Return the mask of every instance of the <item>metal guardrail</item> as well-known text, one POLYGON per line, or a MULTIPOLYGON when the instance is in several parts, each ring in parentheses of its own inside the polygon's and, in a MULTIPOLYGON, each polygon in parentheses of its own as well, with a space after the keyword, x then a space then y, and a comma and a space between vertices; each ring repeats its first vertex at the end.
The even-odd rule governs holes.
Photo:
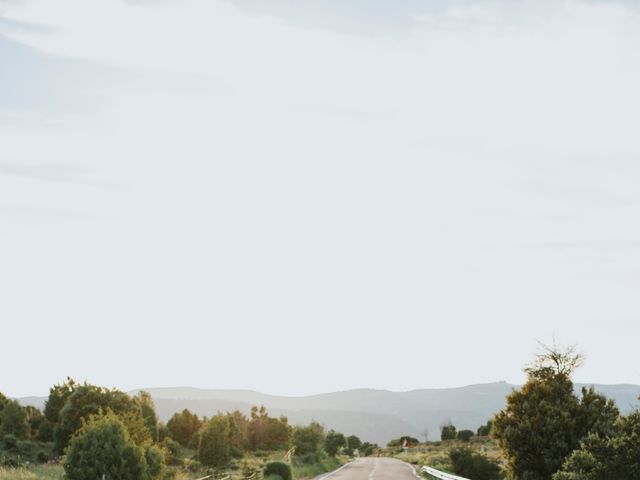
POLYGON ((420 470, 425 473, 431 476, 441 480, 469 480, 469 479, 444 472, 438 470, 430 467, 425 466, 420 470))

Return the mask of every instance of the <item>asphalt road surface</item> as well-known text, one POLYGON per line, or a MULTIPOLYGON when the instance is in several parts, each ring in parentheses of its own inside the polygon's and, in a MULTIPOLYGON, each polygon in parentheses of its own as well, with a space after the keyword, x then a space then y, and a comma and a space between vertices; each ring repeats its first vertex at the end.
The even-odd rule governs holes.
POLYGON ((415 473, 413 467, 406 463, 399 460, 388 458, 373 458, 369 457, 355 460, 342 468, 330 473, 319 476, 316 480, 415 480, 418 478, 415 473))

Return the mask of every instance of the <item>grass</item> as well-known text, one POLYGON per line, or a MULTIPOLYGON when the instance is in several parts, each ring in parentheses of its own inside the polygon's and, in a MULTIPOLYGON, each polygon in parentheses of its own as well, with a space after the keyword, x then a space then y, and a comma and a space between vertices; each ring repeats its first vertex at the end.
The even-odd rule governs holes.
POLYGON ((294 477, 297 480, 303 480, 313 478, 319 475, 336 469, 343 465, 347 461, 347 457, 322 457, 317 462, 309 464, 294 464, 292 468, 294 477))
POLYGON ((39 466, 15 468, 0 467, 0 480, 62 480, 63 478, 64 472, 62 467, 58 465, 37 465, 39 466))
MULTIPOLYGON (((64 480, 64 471, 61 465, 34 465, 32 466, 18 468, 0 467, 0 480, 64 480)), ((283 461, 286 452, 280 451, 248 456, 237 460, 233 460, 227 469, 220 470, 219 474, 230 474, 233 480, 242 480, 247 477, 242 472, 249 469, 261 471, 266 463, 273 461, 283 461)), ((308 464, 294 464, 292 468, 295 480, 306 480, 311 479, 321 474, 337 469, 347 461, 346 456, 337 458, 322 456, 317 462, 308 464)), ((209 470, 203 469, 189 471, 179 467, 172 467, 175 471, 174 480, 193 480, 209 474, 209 470)), ((193 452, 183 452, 187 455, 193 452)))
POLYGON ((474 451, 485 455, 489 458, 496 461, 500 464, 504 464, 504 460, 501 452, 495 441, 484 438, 480 438, 467 442, 454 441, 440 442, 432 442, 411 447, 406 454, 400 449, 387 450, 385 454, 404 461, 415 466, 418 469, 424 466, 429 466, 449 473, 453 473, 449 457, 449 451, 454 448, 461 447, 466 447, 470 448, 474 451))

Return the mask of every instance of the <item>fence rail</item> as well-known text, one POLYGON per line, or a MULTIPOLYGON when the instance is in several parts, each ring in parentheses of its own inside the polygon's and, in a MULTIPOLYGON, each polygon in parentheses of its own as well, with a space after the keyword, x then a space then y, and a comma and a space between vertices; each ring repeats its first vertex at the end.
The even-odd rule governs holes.
POLYGON ((425 466, 420 470, 426 473, 431 476, 441 480, 469 480, 469 479, 443 472, 433 468, 425 466))

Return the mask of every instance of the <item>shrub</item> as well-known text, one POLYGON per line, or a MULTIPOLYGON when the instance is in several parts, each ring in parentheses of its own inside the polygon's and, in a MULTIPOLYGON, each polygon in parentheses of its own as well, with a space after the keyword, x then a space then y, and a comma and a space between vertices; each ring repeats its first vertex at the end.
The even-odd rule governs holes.
POLYGON ((474 435, 473 431, 469 430, 462 430, 457 432, 457 439, 464 442, 469 442, 473 436, 474 435))
POLYGON ((278 476, 283 480, 292 480, 292 474, 291 467, 287 464, 283 462, 269 462, 265 467, 264 472, 264 476, 267 478, 272 475, 278 476))
POLYGON ((346 444, 347 454, 352 456, 355 450, 359 450, 361 448, 363 444, 359 437, 355 435, 350 435, 350 436, 346 438, 346 444))
POLYGON ((467 447, 450 450, 449 457, 455 474, 467 478, 471 478, 474 480, 497 480, 501 479, 501 470, 498 464, 497 464, 484 455, 475 453, 467 447))
POLYGON ((3 436, 2 442, 6 450, 11 451, 15 450, 17 448, 17 444, 18 440, 13 434, 8 434, 3 436))
POLYGON ((131 440, 123 422, 115 415, 111 413, 106 415, 92 417, 71 439, 64 464, 66 476, 74 480, 94 480, 100 478, 104 475, 111 480, 146 480, 156 478, 161 469, 162 461, 155 452, 150 452, 149 457, 152 463, 150 470, 144 449, 138 446, 131 440))
POLYGON ((640 478, 640 411, 636 411, 625 417, 621 417, 616 423, 616 434, 606 437, 591 433, 582 443, 579 449, 574 451, 565 461, 561 470, 553 475, 553 480, 576 480, 624 479, 628 480, 640 478))
POLYGON ((0 415, 0 435, 13 435, 19 439, 25 439, 29 437, 30 431, 30 425, 29 425, 27 412, 16 400, 9 400, 5 402, 4 407, 0 415))
POLYGON ((295 454, 298 456, 304 456, 308 454, 314 454, 318 452, 321 447, 324 440, 324 430, 322 426, 316 422, 312 422, 311 424, 305 427, 296 427, 293 431, 291 441, 295 449, 295 454))
POLYGON ((343 434, 331 430, 327 435, 325 439, 324 446, 326 453, 331 456, 335 456, 341 448, 346 446, 346 440, 343 434))
POLYGON ((192 438, 199 430, 202 426, 202 422, 197 415, 191 413, 188 409, 184 409, 181 413, 175 413, 168 422, 166 426, 171 433, 171 437, 176 441, 185 446, 187 446, 192 439, 192 438))
POLYGON ((456 427, 449 422, 448 422, 441 427, 441 440, 444 441, 451 440, 455 440, 457 436, 457 431, 456 427))
POLYGON ((205 425, 199 435, 198 454, 198 459, 202 464, 210 466, 218 466, 225 465, 229 460, 230 456, 229 425, 226 418, 222 416, 216 416, 209 420, 205 425))

